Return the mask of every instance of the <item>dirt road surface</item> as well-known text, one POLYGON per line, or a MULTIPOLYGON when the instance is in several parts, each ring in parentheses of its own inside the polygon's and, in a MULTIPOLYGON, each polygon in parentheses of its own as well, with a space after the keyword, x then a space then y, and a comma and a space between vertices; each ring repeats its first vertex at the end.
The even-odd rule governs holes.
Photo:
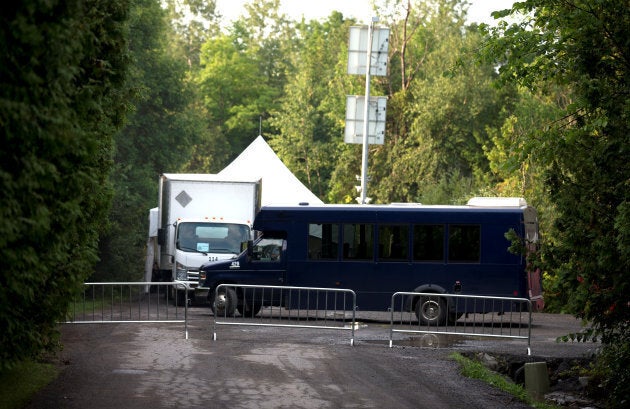
MULTIPOLYGON (((434 338, 428 345, 418 336, 400 336, 390 349, 388 323, 365 318, 356 331, 354 346, 350 345, 348 332, 283 328, 226 326, 218 329, 217 340, 213 340, 212 315, 206 307, 190 308, 189 339, 184 338, 183 324, 78 324, 62 326, 62 371, 60 377, 35 396, 27 408, 126 408, 392 408, 524 408, 528 406, 478 381, 459 375, 458 366, 449 356, 453 352, 487 351, 527 355, 526 344, 523 340, 483 340, 448 337, 434 338)), ((593 344, 558 344, 555 337, 580 330, 580 322, 567 315, 534 314, 531 345, 533 355, 540 357, 577 357, 585 355, 593 348, 593 344)))

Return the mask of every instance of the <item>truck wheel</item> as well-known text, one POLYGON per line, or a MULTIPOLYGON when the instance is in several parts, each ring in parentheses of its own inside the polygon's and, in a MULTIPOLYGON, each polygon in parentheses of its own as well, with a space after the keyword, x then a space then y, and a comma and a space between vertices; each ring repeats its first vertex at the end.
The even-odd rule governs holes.
POLYGON ((236 311, 237 297, 236 293, 234 289, 229 287, 222 287, 219 291, 217 295, 215 290, 211 290, 209 298, 211 308, 216 316, 233 316, 236 311))
POLYGON ((420 297, 416 304, 415 312, 417 317, 421 324, 432 326, 436 326, 445 325, 447 317, 446 304, 443 298, 436 295, 437 296, 424 296, 420 297))
POLYGON ((173 286, 172 286, 170 291, 171 301, 175 306, 184 306, 185 300, 185 296, 184 291, 180 290, 178 290, 173 286))

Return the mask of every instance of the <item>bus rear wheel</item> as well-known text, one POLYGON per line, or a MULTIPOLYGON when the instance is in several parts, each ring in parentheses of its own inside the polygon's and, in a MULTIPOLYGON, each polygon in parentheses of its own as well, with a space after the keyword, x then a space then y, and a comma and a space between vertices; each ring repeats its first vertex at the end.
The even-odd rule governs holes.
POLYGON ((449 324, 456 324, 457 320, 463 316, 463 313, 461 312, 450 312, 448 316, 449 322, 449 324))
POLYGON ((418 299, 415 310, 416 315, 420 323, 429 326, 436 326, 445 325, 447 318, 447 313, 446 304, 443 298, 438 296, 423 296, 418 299))

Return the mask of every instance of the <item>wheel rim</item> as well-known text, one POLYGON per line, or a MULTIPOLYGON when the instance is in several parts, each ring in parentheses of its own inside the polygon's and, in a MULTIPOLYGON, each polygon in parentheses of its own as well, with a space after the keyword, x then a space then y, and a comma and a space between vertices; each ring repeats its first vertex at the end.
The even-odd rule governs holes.
POLYGON ((227 301, 227 297, 226 292, 222 291, 218 293, 214 302, 215 313, 219 314, 223 314, 225 312, 227 301))
POLYGON ((219 293, 216 303, 217 307, 219 307, 224 308, 226 303, 226 294, 222 292, 220 293, 219 293))
POLYGON ((437 320, 440 314, 440 310, 441 308, 438 301, 432 300, 424 300, 421 309, 423 317, 428 321, 433 321, 437 320))

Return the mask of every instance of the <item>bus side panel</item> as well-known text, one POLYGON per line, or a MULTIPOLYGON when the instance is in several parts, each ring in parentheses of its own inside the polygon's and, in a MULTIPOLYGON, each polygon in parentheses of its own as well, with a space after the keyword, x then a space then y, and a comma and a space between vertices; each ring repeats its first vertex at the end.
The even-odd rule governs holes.
MULTIPOLYGON (((392 295, 397 292, 411 292, 419 289, 423 292, 454 293, 457 283, 461 284, 461 294, 512 297, 527 297, 523 268, 520 264, 505 265, 499 264, 441 263, 351 261, 312 261, 290 262, 286 274, 286 285, 325 288, 340 288, 354 290, 357 296, 357 306, 359 310, 370 311, 387 311, 390 307, 392 295)), ((481 305, 475 306, 475 312, 487 312, 482 310, 488 307, 481 305)), ((395 309, 401 309, 398 305, 395 309)))
POLYGON ((399 291, 411 291, 408 289, 401 289, 398 285, 403 277, 408 276, 410 272, 410 265, 406 263, 396 263, 399 265, 393 267, 381 268, 381 264, 376 264, 371 261, 348 261, 344 262, 336 261, 309 261, 290 263, 287 273, 287 285, 323 288, 348 289, 355 291, 357 298, 357 306, 359 310, 382 311, 387 311, 390 305, 392 293, 399 291))
POLYGON ((293 309, 317 308, 323 310, 352 310, 352 298, 350 294, 346 292, 327 291, 327 289, 348 289, 355 290, 354 288, 346 287, 340 284, 341 270, 339 262, 290 261, 287 268, 285 285, 299 287, 319 288, 321 291, 308 291, 296 290, 292 291, 291 296, 284 299, 284 306, 293 309))

